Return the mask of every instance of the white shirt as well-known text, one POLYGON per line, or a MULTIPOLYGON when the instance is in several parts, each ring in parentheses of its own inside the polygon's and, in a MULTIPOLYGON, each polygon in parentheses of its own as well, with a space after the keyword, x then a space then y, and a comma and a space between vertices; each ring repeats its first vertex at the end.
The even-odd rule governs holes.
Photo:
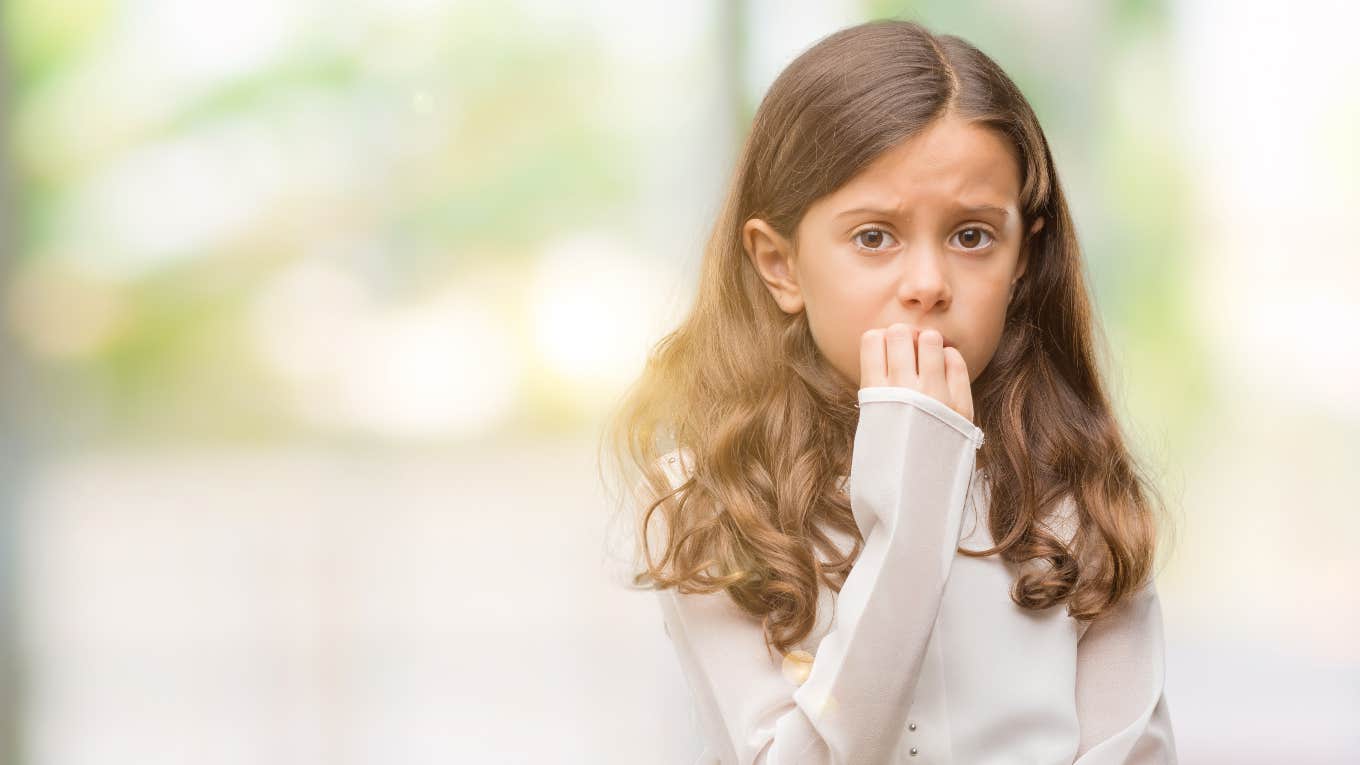
MULTIPOLYGON (((810 655, 770 656, 758 620, 743 613, 725 592, 697 595, 657 590, 665 625, 691 692, 705 748, 698 762, 734 765, 916 763, 1113 765, 1117 763, 1176 763, 1175 744, 1164 690, 1164 649, 1160 602, 1151 579, 1132 600, 1088 626, 1066 615, 1064 603, 1042 611, 1022 608, 1009 599, 1017 568, 995 555, 978 559, 959 554, 955 548, 984 549, 994 544, 987 526, 987 481, 974 462, 984 432, 966 418, 935 398, 903 386, 862 387, 849 486, 853 516, 866 544, 838 594, 821 585, 815 629, 798 647, 810 655)), ((690 453, 673 450, 661 463, 677 486, 683 480, 690 453)), ((1070 540, 1071 498, 1053 531, 1070 540)), ((845 552, 854 540, 828 529, 845 552)))

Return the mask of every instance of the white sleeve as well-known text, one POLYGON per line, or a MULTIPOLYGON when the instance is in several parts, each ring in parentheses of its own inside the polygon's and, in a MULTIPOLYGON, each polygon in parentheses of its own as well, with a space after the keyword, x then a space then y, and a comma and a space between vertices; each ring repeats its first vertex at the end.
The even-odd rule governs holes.
POLYGON ((1174 736, 1164 689, 1164 644, 1161 607, 1154 580, 1149 580, 1132 598, 1090 624, 1078 642, 1077 656, 1076 699, 1080 728, 1080 740, 1076 765, 1125 765, 1175 765, 1177 761, 1174 736))
POLYGON ((959 539, 966 498, 983 434, 981 429, 943 403, 919 391, 899 386, 873 386, 859 390, 860 412, 854 442, 849 483, 853 515, 866 544, 838 594, 835 623, 820 642, 802 685, 783 671, 784 658, 767 653, 760 621, 742 612, 725 592, 702 595, 681 594, 671 589, 657 591, 667 630, 694 698, 709 749, 728 765, 879 763, 888 761, 903 731, 959 539))

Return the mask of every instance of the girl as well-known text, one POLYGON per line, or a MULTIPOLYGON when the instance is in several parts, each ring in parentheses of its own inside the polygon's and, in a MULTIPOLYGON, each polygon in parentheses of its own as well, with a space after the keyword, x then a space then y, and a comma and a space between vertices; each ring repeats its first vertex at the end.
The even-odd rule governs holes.
POLYGON ((915 22, 869 22, 831 34, 797 58, 773 83, 759 108, 702 265, 697 301, 686 321, 658 344, 613 422, 612 453, 635 493, 636 583, 654 590, 693 698, 706 748, 702 763, 1175 763, 1175 745, 1164 688, 1163 627, 1152 571, 1158 528, 1151 485, 1129 453, 1097 370, 1092 313, 1074 228, 1044 134, 1025 98, 993 61, 959 37, 933 34, 915 22))

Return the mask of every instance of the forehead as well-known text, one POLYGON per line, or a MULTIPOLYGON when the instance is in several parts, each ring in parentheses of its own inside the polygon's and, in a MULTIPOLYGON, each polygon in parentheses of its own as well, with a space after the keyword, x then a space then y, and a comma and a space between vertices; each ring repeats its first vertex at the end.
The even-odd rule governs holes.
POLYGON ((970 204, 992 203, 1013 211, 1017 208, 1020 183, 1018 162, 1004 139, 992 129, 969 124, 953 116, 931 123, 927 129, 881 154, 871 164, 824 200, 831 208, 830 213, 863 203, 908 207, 936 204, 947 205, 961 201, 970 204))

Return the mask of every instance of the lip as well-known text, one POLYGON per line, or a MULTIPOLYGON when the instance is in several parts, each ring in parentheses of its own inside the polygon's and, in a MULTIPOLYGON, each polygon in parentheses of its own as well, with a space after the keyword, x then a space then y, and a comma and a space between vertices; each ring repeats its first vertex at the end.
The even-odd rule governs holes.
POLYGON ((941 334, 944 347, 957 347, 953 340, 941 330, 931 327, 926 327, 917 325, 907 322, 902 322, 915 332, 917 337, 919 337, 919 333, 927 329, 933 329, 941 334))

